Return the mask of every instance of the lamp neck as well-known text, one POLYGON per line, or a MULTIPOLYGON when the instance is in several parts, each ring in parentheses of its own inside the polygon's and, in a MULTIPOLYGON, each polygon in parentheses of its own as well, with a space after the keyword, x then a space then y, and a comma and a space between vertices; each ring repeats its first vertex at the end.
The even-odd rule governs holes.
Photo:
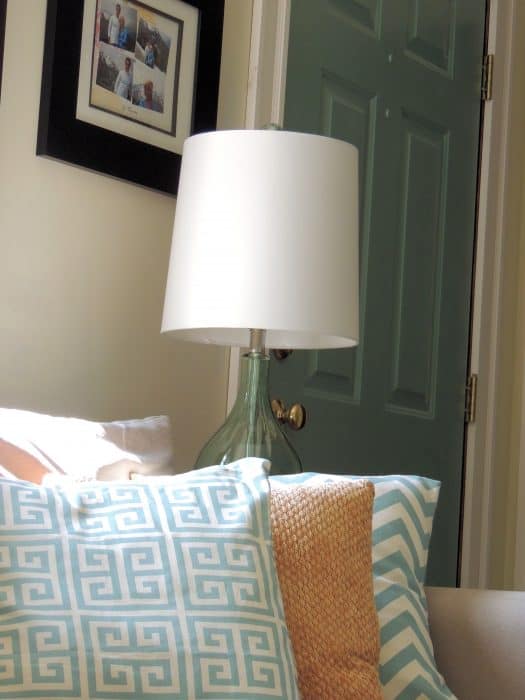
POLYGON ((266 331, 261 329, 250 329, 250 344, 249 355, 265 355, 265 351, 266 331))
POLYGON ((236 400, 232 409, 232 413, 243 412, 251 421, 253 418, 253 412, 271 412, 268 390, 269 370, 270 361, 269 357, 263 354, 252 350, 241 357, 240 366, 239 386, 236 400))

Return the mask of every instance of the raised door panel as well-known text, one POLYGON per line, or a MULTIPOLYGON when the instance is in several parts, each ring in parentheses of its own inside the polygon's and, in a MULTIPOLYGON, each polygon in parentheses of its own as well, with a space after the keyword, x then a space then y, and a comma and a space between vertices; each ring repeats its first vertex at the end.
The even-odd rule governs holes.
MULTIPOLYGON (((371 189, 367 184, 373 177, 375 134, 377 119, 377 97, 371 92, 336 75, 324 72, 321 81, 321 106, 320 133, 354 143, 359 149, 360 206, 361 229, 360 242, 360 307, 361 326, 363 324, 366 305, 367 273, 371 204, 370 197, 371 189)), ((354 403, 359 403, 362 380, 363 346, 359 345, 356 349, 346 352, 337 351, 310 352, 308 357, 305 393, 311 397, 354 403)))
POLYGON ((424 63, 426 67, 442 72, 452 77, 453 72, 456 34, 456 0, 443 0, 439 4, 432 0, 411 0, 409 8, 407 23, 407 34, 405 54, 415 60, 424 63))
POLYGON ((331 13, 340 20, 351 22, 357 30, 371 35, 377 38, 380 38, 383 0, 328 0, 328 12, 331 13))
POLYGON ((400 217, 394 273, 395 284, 393 297, 394 303, 392 318, 392 363, 389 393, 386 406, 389 411, 407 412, 423 418, 434 418, 435 408, 443 262, 443 251, 448 165, 448 131, 418 115, 404 112, 402 119, 402 153, 400 205, 400 217))

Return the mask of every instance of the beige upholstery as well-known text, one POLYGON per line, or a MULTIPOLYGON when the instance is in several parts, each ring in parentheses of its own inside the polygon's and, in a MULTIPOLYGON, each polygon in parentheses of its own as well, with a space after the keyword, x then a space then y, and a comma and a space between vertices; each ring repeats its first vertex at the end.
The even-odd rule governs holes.
POLYGON ((427 592, 431 633, 438 668, 445 678, 449 687, 460 700, 525 700, 525 592, 514 592, 428 587, 427 592))

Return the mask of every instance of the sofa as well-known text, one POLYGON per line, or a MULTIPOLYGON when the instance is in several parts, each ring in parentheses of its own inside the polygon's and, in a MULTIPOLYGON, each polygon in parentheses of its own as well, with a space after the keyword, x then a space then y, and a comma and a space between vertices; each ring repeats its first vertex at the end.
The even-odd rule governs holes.
MULTIPOLYGON (((400 617, 405 623, 405 658, 406 674, 418 673, 421 667, 414 661, 427 643, 432 665, 434 663, 426 619, 418 629, 412 622, 428 607, 430 632, 438 669, 443 675, 447 685, 459 700, 525 699, 525 592, 512 592, 426 587, 426 604, 422 581, 399 597, 400 617), (411 602, 420 585, 422 600, 411 611, 411 602)), ((0 409, 0 465, 8 466, 16 477, 39 484, 44 473, 47 479, 72 474, 75 479, 127 479, 154 475, 159 467, 163 472, 173 459, 169 423, 167 417, 152 417, 140 420, 99 424, 73 419, 65 419, 0 409)), ((374 546, 375 575, 379 581, 376 600, 382 608, 385 599, 387 613, 380 622, 385 629, 391 626, 391 593, 412 575, 409 567, 399 571, 400 579, 387 589, 387 597, 382 599, 381 547, 391 545, 377 537, 374 546)), ((389 527, 390 497, 392 477, 375 478, 374 528, 389 527), (383 512, 377 503, 386 498, 383 512)), ((425 489, 429 513, 433 513, 439 490, 432 481, 427 483, 415 477, 395 477, 397 489, 410 496, 409 485, 425 489)), ((405 689, 399 695, 393 687, 384 697, 450 698, 448 690, 442 686, 438 692, 405 689)), ((304 475, 300 478, 312 483, 325 480, 325 475, 304 475)), ((383 660, 385 668, 397 664, 402 654, 391 662, 383 660)), ((366 692, 350 697, 371 698, 366 692)), ((296 587, 292 576, 291 589, 296 587)), ((406 520, 406 510, 400 520, 406 520)), ((431 516, 426 526, 431 527, 431 516)), ((417 527, 424 527, 423 520, 417 527)), ((323 694, 315 696, 323 700, 323 694)))
POLYGON ((525 592, 519 592, 427 587, 430 629, 438 668, 444 676, 450 688, 460 700, 522 700, 525 696, 525 592))

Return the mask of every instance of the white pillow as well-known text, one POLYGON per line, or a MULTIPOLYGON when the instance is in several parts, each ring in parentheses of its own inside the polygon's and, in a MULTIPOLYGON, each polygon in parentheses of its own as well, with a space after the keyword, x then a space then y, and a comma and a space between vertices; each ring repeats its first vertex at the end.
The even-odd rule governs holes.
MULTIPOLYGON (((159 416, 111 422, 96 422, 70 417, 57 417, 19 409, 0 408, 0 440, 5 442, 4 448, 15 447, 18 456, 26 454, 29 462, 38 463, 44 472, 67 475, 80 480, 97 478, 98 471, 120 462, 155 465, 169 472, 173 461, 173 453, 170 420, 167 416, 159 416)), ((13 450, 3 449, 0 443, 0 461, 6 470, 18 477, 20 469, 20 457, 16 465, 9 463, 13 450)))

